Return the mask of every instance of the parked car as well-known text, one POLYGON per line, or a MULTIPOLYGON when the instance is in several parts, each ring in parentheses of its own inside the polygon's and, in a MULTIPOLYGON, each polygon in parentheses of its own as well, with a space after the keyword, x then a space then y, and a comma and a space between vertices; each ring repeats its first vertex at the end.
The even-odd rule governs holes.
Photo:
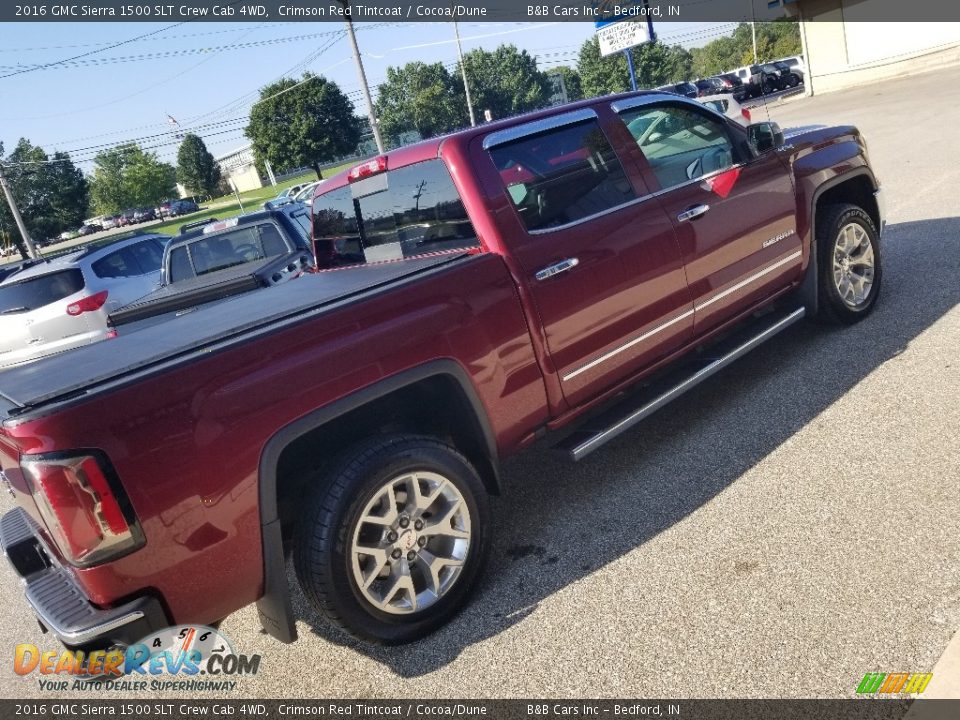
POLYGON ((161 235, 140 235, 99 247, 83 248, 32 265, 0 283, 0 369, 21 364, 112 337, 106 322, 109 312, 151 292, 159 282, 164 245, 169 238, 161 235))
MULTIPOLYGON (((500 462, 535 442, 553 440, 569 459, 580 460, 807 315, 846 326, 869 316, 880 292, 882 203, 860 131, 849 125, 783 131, 770 121, 743 127, 690 99, 650 92, 601 97, 488 123, 390 152, 330 178, 312 201, 314 242, 355 257, 350 264, 204 306, 126 336, 0 373, 0 459, 14 507, 0 522, 3 549, 22 582, 32 613, 63 643, 88 648, 124 645, 177 623, 211 624, 256 601, 263 630, 288 643, 297 637, 286 567, 289 556, 306 601, 330 624, 367 641, 396 644, 420 639, 454 617, 476 587, 496 526, 487 496, 500 490, 500 462)), ((788 364, 768 364, 768 371, 794 369, 813 354, 795 353, 788 364)), ((572 544, 605 542, 573 526, 572 544)), ((817 336, 798 332, 789 346, 817 336)))
POLYGON ((783 88, 783 81, 779 70, 770 63, 759 65, 753 65, 737 69, 733 72, 739 77, 746 87, 750 97, 756 97, 776 92, 783 88))
POLYGON ((321 180, 307 184, 295 194, 291 196, 294 202, 308 202, 312 201, 313 196, 317 189, 324 181, 321 180))
POLYGON ((792 67, 784 61, 775 61, 772 64, 780 73, 782 87, 787 88, 795 87, 803 82, 803 74, 798 68, 792 67))
POLYGON ((5 257, 13 255, 17 253, 17 248, 12 242, 11 244, 0 247, 0 257, 5 257))
POLYGON ((715 77, 711 77, 697 80, 694 84, 697 89, 697 97, 720 94, 727 90, 722 80, 715 77))
POLYGON ((155 210, 152 208, 143 207, 138 209, 134 212, 133 219, 135 223, 139 223, 156 220, 157 216, 155 210))
POLYGON ((165 249, 161 270, 161 283, 156 290, 111 313, 109 323, 114 327, 128 326, 123 332, 143 328, 142 321, 264 287, 279 285, 316 270, 316 264, 310 240, 310 210, 301 203, 288 203, 279 208, 247 214, 225 220, 212 219, 186 225, 165 249))
POLYGON ((78 236, 78 230, 68 230, 61 233, 55 241, 55 242, 66 241, 74 239, 78 236))
POLYGON ((159 209, 162 217, 175 217, 196 212, 200 209, 197 203, 191 200, 170 200, 161 204, 159 209))
POLYGON ((751 123, 751 112, 746 108, 742 107, 735 97, 729 94, 720 94, 722 95, 705 96, 697 98, 698 102, 739 123, 746 126, 751 123))
POLYGON ((82 236, 86 236, 92 234, 103 231, 104 228, 98 224, 85 224, 78 230, 78 235, 82 236))
POLYGON ((791 70, 793 72, 799 75, 801 82, 803 82, 806 74, 806 67, 802 56, 792 56, 776 61, 785 63, 791 70))
POLYGON ((748 97, 748 89, 743 85, 743 81, 736 75, 732 73, 724 73, 715 77, 722 83, 723 88, 721 92, 732 94, 737 101, 740 102, 748 97))
POLYGON ((692 83, 685 82, 672 85, 664 85, 656 89, 666 92, 674 93, 676 95, 681 95, 684 97, 695 98, 700 91, 696 88, 698 87, 692 83))
POLYGON ((114 228, 118 227, 118 222, 119 216, 112 215, 110 216, 105 216, 101 224, 104 230, 114 229, 114 228))

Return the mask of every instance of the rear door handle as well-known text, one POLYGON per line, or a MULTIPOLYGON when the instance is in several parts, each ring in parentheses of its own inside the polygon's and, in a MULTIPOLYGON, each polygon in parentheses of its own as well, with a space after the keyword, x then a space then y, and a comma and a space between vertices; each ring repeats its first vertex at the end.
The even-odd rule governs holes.
POLYGON ((542 269, 535 274, 536 281, 544 281, 559 274, 570 270, 580 264, 578 258, 569 258, 542 269))
POLYGON ((690 221, 698 218, 706 214, 710 209, 709 205, 701 204, 702 205, 693 206, 678 214, 677 219, 680 222, 690 221))

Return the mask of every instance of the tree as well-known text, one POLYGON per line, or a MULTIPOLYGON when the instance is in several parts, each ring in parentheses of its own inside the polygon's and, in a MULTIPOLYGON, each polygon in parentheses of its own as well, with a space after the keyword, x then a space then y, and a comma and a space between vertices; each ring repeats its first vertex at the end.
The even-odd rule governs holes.
POLYGON ((214 195, 219 185, 222 171, 202 139, 191 133, 187 133, 184 137, 178 150, 177 161, 177 180, 193 194, 214 195))
MULTIPOLYGON (((720 38, 692 51, 693 59, 693 73, 699 77, 707 77, 745 65, 751 65, 754 61, 751 29, 749 23, 740 23, 730 36, 720 38)), ((756 28, 758 61, 762 63, 793 55, 800 55, 802 51, 798 22, 791 18, 782 18, 773 22, 757 23, 756 28)))
POLYGON ((252 142, 254 153, 259 162, 268 161, 278 171, 309 166, 317 172, 318 180, 322 178, 320 165, 354 152, 360 140, 360 127, 352 104, 336 83, 307 72, 300 82, 287 78, 262 88, 260 92, 261 99, 253 108, 245 133, 252 142))
MULTIPOLYGON (((464 60, 474 106, 481 118, 485 110, 490 110, 495 120, 546 106, 551 93, 549 80, 545 73, 538 70, 536 60, 525 51, 518 50, 514 45, 500 45, 493 53, 478 48, 466 54, 464 60)), ((465 105, 462 83, 459 79, 462 75, 458 64, 455 74, 459 96, 465 105)))
MULTIPOLYGON (((14 198, 29 233, 35 239, 41 240, 53 237, 68 229, 78 228, 88 213, 89 203, 89 188, 85 178, 66 153, 56 152, 51 158, 42 148, 32 145, 26 138, 21 138, 13 152, 4 161, 6 175, 14 198)), ((0 203, 0 221, 5 232, 9 233, 22 255, 26 258, 26 249, 5 198, 0 203)), ((4 150, 0 144, 0 157, 4 150)))
POLYGON ((160 162, 153 153, 145 152, 136 143, 129 143, 98 153, 94 160, 95 168, 91 184, 91 192, 96 209, 102 213, 115 213, 130 208, 144 206, 153 206, 176 194, 176 171, 171 165, 160 162))
MULTIPOLYGON (((639 90, 687 80, 690 76, 692 59, 690 52, 679 46, 668 46, 658 41, 637 46, 630 50, 634 65, 639 90)), ((581 48, 577 68, 581 78, 584 94, 589 97, 606 94, 623 92, 631 89, 628 66, 624 53, 617 53, 605 57, 601 57, 598 39, 594 37, 586 41, 581 48)))
POLYGON ((457 95, 453 78, 442 63, 411 62, 401 67, 388 67, 386 81, 379 86, 375 114, 385 135, 395 139, 404 132, 415 131, 424 139, 454 130, 467 124, 466 106, 457 95))
POLYGON ((583 90, 581 80, 579 75, 574 69, 567 66, 560 66, 549 70, 548 76, 556 74, 562 77, 569 101, 576 101, 584 98, 583 90))

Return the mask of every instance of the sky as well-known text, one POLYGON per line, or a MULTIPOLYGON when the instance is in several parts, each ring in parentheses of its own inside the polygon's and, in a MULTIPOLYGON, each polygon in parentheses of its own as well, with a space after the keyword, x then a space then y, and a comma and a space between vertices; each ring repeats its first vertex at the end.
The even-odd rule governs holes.
MULTIPOLYGON (((306 69, 336 81, 354 102, 359 115, 367 114, 349 44, 339 23, 296 22, 276 23, 81 23, 0 23, 0 138, 8 154, 22 136, 49 152, 64 150, 87 172, 92 172, 92 156, 104 148, 133 138, 164 161, 175 164, 178 133, 190 131, 201 136, 214 156, 223 154, 247 144, 243 132, 250 106, 259 98, 259 88, 283 77, 300 77, 306 69), (27 67, 88 54, 72 62, 30 72, 19 72, 27 67), (179 128, 167 120, 170 115, 179 123, 179 128)), ((399 66, 412 61, 443 62, 452 70, 458 57, 451 23, 356 23, 357 38, 372 93, 385 78, 388 66, 399 66)), ((562 64, 575 65, 578 49, 595 32, 592 23, 463 23, 459 23, 464 52, 477 48, 493 49, 501 43, 512 43, 534 55, 543 71, 562 64)), ((656 32, 663 41, 693 48, 732 31, 733 23, 661 23, 656 32)))

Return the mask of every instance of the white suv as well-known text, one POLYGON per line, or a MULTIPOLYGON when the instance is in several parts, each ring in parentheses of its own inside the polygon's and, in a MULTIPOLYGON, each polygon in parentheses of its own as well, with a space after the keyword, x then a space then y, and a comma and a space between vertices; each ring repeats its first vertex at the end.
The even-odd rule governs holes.
POLYGON ((114 336, 107 322, 109 313, 150 293, 159 285, 163 253, 168 237, 156 234, 141 234, 117 241, 113 239, 75 250, 35 264, 10 276, 0 284, 0 368, 13 366, 114 336))

